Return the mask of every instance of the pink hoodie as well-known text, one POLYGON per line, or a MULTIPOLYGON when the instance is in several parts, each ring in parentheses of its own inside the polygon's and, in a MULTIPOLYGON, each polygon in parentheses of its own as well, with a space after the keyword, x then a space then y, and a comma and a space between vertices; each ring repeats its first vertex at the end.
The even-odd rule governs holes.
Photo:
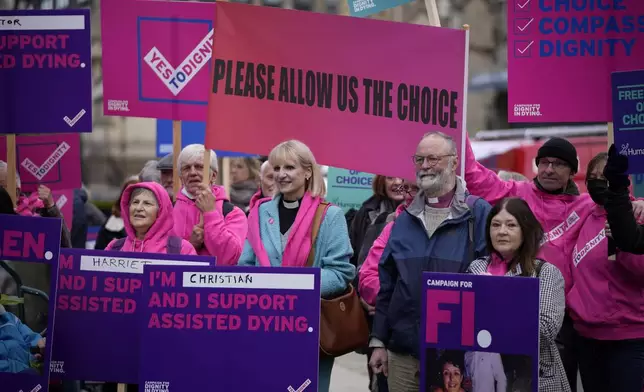
POLYGON ((581 224, 582 228, 572 252, 571 266, 574 285, 567 296, 567 304, 576 329, 581 335, 591 339, 610 340, 643 339, 644 336, 644 256, 617 251, 615 260, 608 260, 608 239, 605 235, 606 214, 602 206, 595 206, 592 212, 581 224))
MULTIPOLYGON (((204 246, 198 251, 198 255, 210 255, 215 257, 217 266, 236 265, 241 254, 248 230, 246 215, 242 210, 236 207, 224 217, 222 210, 223 202, 229 200, 224 188, 213 184, 212 189, 216 199, 215 210, 204 214, 204 246)), ((194 226, 199 223, 201 212, 193 200, 186 196, 183 188, 177 197, 174 209, 174 233, 189 241, 194 226)))
POLYGON ((526 201, 545 231, 544 244, 538 256, 543 259, 555 265, 561 272, 565 280, 565 290, 567 294, 572 285, 570 263, 571 252, 583 222, 593 209, 595 204, 587 193, 581 195, 559 194, 555 195, 544 192, 537 188, 533 181, 502 181, 497 174, 481 165, 475 158, 469 139, 466 139, 465 179, 468 191, 475 195, 480 196, 493 205, 505 197, 520 197, 526 201))
MULTIPOLYGON (((380 288, 378 265, 381 257, 387 244, 392 228, 394 222, 393 221, 386 224, 386 225, 371 247, 367 256, 359 271, 359 292, 362 299, 370 305, 375 306, 376 298, 380 288)), ((398 206, 394 213, 396 217, 406 208, 406 204, 404 203, 398 206)), ((361 250, 355 250, 359 252, 361 250)))
MULTIPOLYGON (((171 201, 166 190, 159 184, 152 182, 144 182, 129 185, 123 193, 121 200, 121 211, 123 211, 122 217, 127 238, 121 250, 125 252, 134 252, 159 253, 163 254, 167 253, 167 241, 169 236, 172 235, 173 221, 173 209, 171 201), (144 188, 153 192, 157 200, 159 207, 157 214, 157 218, 144 237, 142 241, 137 240, 135 232, 129 220, 129 204, 132 192, 137 188, 144 188)), ((194 248, 188 241, 182 240, 181 254, 188 255, 197 255, 194 248)), ((110 250, 118 239, 115 239, 108 244, 105 250, 110 250)))
POLYGON ((255 206, 255 205, 260 204, 264 201, 270 200, 273 198, 269 197, 263 197, 261 187, 250 199, 248 211, 250 212, 255 206))

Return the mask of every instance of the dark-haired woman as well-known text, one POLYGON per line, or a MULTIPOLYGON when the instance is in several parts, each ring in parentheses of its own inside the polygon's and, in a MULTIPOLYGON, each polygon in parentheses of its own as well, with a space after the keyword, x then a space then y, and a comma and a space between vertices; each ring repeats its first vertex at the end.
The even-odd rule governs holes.
POLYGON ((644 276, 644 257, 625 252, 617 247, 606 224, 607 220, 604 207, 607 199, 608 183, 603 172, 609 155, 602 152, 589 161, 586 173, 586 186, 591 197, 596 204, 593 210, 582 222, 578 238, 573 249, 571 266, 573 285, 567 296, 568 308, 578 334, 579 366, 584 392, 618 391, 623 392, 641 392, 644 385, 644 276))
POLYGON ((430 387, 428 390, 432 392, 466 392, 463 387, 464 381, 464 374, 465 372, 462 354, 459 355, 450 351, 445 351, 445 353, 439 358, 441 386, 437 387, 430 387))
POLYGON ((373 195, 363 203, 353 219, 349 231, 349 236, 354 253, 351 259, 351 263, 358 268, 358 261, 359 253, 362 248, 362 244, 367 231, 380 215, 386 216, 394 212, 404 199, 405 194, 398 191, 403 182, 403 179, 394 177, 388 177, 380 175, 376 175, 372 183, 373 195))
POLYGON ((564 279, 560 271, 553 265, 537 258, 544 232, 542 227, 525 201, 518 198, 504 198, 493 207, 488 216, 486 229, 488 250, 490 255, 473 261, 468 269, 470 273, 487 275, 537 277, 540 281, 540 317, 539 392, 571 392, 555 340, 562 325, 565 311, 565 302, 564 279))

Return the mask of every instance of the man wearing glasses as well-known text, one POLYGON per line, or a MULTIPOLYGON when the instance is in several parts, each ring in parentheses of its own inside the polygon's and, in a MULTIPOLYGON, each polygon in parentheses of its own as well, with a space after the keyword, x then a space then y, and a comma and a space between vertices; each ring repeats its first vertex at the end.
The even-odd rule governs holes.
POLYGON ((419 390, 420 375, 419 330, 421 323, 422 272, 426 271, 439 272, 464 273, 472 260, 486 255, 486 219, 491 207, 485 200, 469 195, 463 180, 456 175, 458 160, 456 144, 450 136, 439 132, 430 132, 422 138, 412 159, 416 172, 416 180, 419 190, 407 208, 398 215, 392 225, 387 244, 382 254, 378 268, 379 272, 380 288, 377 295, 372 335, 370 346, 373 350, 370 363, 374 373, 387 375, 389 392, 413 392, 419 390))

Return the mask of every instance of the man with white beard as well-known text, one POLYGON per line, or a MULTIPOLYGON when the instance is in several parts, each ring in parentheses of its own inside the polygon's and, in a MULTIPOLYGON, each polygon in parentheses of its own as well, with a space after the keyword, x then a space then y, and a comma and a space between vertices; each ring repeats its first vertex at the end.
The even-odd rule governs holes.
POLYGON ((491 207, 485 200, 469 195, 461 178, 456 175, 458 160, 456 145, 451 137, 441 132, 430 132, 422 138, 413 157, 419 191, 409 207, 396 218, 386 247, 380 260, 379 268, 380 288, 376 302, 376 310, 370 347, 374 348, 370 363, 375 373, 383 372, 388 377, 389 392, 415 392, 419 390, 420 358, 418 341, 421 322, 422 275, 423 271, 454 273, 464 273, 472 260, 486 255, 486 219, 491 207))

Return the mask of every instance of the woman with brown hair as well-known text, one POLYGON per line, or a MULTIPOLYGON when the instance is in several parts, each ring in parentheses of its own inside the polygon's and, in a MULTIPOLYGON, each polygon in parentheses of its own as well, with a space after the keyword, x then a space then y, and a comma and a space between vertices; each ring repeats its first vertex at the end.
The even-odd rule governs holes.
POLYGON ((349 236, 354 253, 351 259, 351 263, 357 267, 358 258, 367 229, 375 222, 378 217, 384 214, 384 218, 395 211, 398 206, 405 199, 405 194, 399 191, 404 180, 396 177, 388 177, 380 175, 376 175, 372 183, 373 195, 363 203, 353 219, 349 231, 349 236))
POLYGON ((121 199, 125 190, 128 186, 139 182, 137 176, 131 176, 123 184, 118 198, 112 207, 112 214, 102 226, 98 233, 94 249, 103 251, 112 240, 126 237, 126 233, 123 219, 121 217, 121 209, 120 205, 121 199))
POLYGON ((506 198, 501 200, 493 207, 488 216, 486 228, 487 245, 489 256, 477 259, 470 264, 467 272, 482 275, 537 277, 540 282, 539 288, 540 292, 539 367, 539 392, 571 392, 555 339, 562 325, 565 311, 565 302, 564 279, 558 268, 551 264, 537 258, 544 235, 543 228, 526 202, 519 198, 506 198))

